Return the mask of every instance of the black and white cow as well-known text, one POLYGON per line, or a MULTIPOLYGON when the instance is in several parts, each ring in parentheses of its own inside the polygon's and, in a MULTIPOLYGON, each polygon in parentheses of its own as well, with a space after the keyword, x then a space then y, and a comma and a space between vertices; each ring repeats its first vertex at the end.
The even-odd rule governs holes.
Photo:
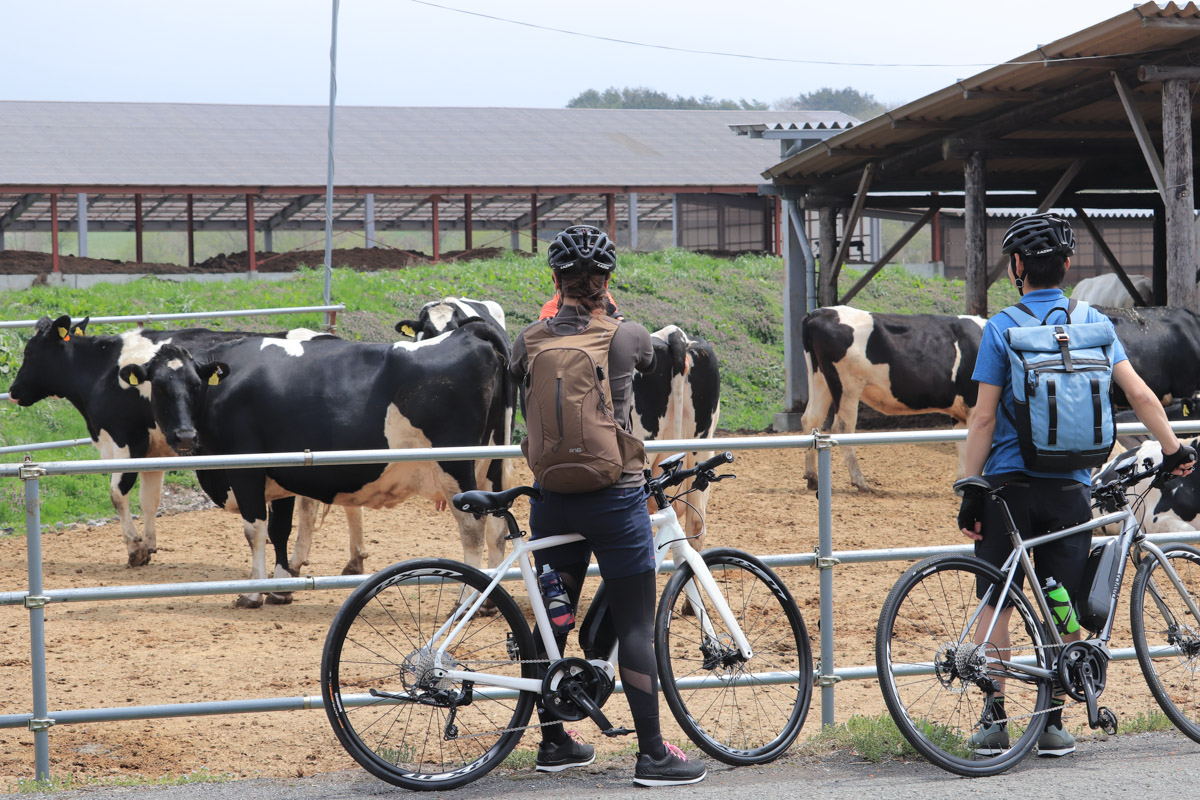
MULTIPOLYGON (((1186 476, 1174 478, 1162 489, 1151 486, 1152 478, 1147 478, 1126 490, 1131 499, 1135 495, 1144 495, 1144 501, 1130 505, 1147 533, 1177 532, 1200 530, 1200 471, 1194 471, 1186 476)), ((1162 463, 1162 447, 1156 440, 1148 439, 1136 447, 1120 454, 1095 472, 1091 485, 1097 486, 1115 479, 1120 468, 1135 462, 1140 465, 1148 457, 1154 465, 1162 463)), ((1183 442, 1195 448, 1200 447, 1200 438, 1183 442)))
POLYGON ((406 319, 396 323, 395 330, 405 336, 417 341, 432 338, 455 328, 461 327, 467 320, 478 317, 492 324, 507 340, 506 318, 502 307, 494 301, 449 296, 436 301, 431 301, 423 305, 416 320, 406 319))
MULTIPOLYGON (((1165 405, 1190 397, 1200 389, 1200 315, 1189 309, 1169 307, 1127 308, 1101 308, 1100 311, 1110 318, 1132 366, 1165 405)), ((1128 404, 1120 387, 1114 385, 1114 402, 1127 408, 1128 404)))
MULTIPOLYGON (((1071 298, 1080 301, 1084 301, 1094 306, 1103 306, 1117 308, 1133 308, 1136 302, 1115 273, 1107 273, 1102 275, 1086 278, 1076 283, 1071 293, 1071 298)), ((1144 305, 1153 303, 1153 287, 1151 279, 1142 275, 1130 275, 1130 282, 1138 292, 1144 305)))
MULTIPOLYGON (((324 340, 301 342, 266 339, 246 340, 213 350, 210 357, 228 367, 230 377, 214 386, 206 386, 197 413, 199 434, 206 454, 223 454, 504 445, 509 442, 504 403, 507 342, 485 322, 473 321, 456 330, 420 342, 385 344, 324 340)), ((223 479, 230 489, 224 508, 240 513, 252 554, 251 578, 266 578, 267 501, 292 495, 311 498, 328 505, 383 508, 393 506, 416 494, 444 504, 456 492, 491 487, 487 474, 488 460, 224 470, 223 479)), ((485 524, 499 527, 493 517, 481 520, 454 510, 467 559, 483 551, 485 524)), ((240 597, 237 604, 251 606, 262 602, 256 594, 240 597)), ((488 552, 493 565, 499 562, 499 552, 488 552)), ((490 536, 485 539, 490 544, 503 538, 490 536)))
MULTIPOLYGON (((112 459, 188 455, 195 445, 194 434, 156 426, 153 404, 173 395, 179 402, 187 399, 181 387, 172 392, 166 380, 178 371, 182 354, 175 350, 160 358, 163 348, 171 344, 185 347, 190 354, 205 353, 214 346, 261 334, 190 329, 171 331, 135 330, 112 336, 87 336, 88 319, 75 323, 66 314, 55 320, 41 318, 25 348, 22 363, 10 388, 10 400, 26 407, 49 397, 64 397, 80 412, 102 459, 112 459), (145 375, 147 368, 154 371, 164 389, 154 396, 145 375), (142 367, 141 378, 130 367, 142 367), (133 375, 138 384, 130 384, 127 376, 133 375)), ((138 472, 113 473, 109 492, 126 542, 129 567, 146 565, 156 549, 155 515, 161 499, 163 472, 142 472, 139 497, 143 514, 143 531, 140 535, 131 514, 129 496, 138 480, 138 472)), ((291 523, 291 508, 273 506, 272 543, 286 548, 287 529, 291 523)), ((298 341, 321 336, 305 328, 271 335, 298 341)))
MULTIPOLYGON (((985 319, 975 316, 876 314, 845 306, 820 308, 805 316, 802 326, 810 398, 801 419, 804 432, 823 428, 832 408, 834 433, 852 433, 856 426, 860 400, 884 415, 907 415, 938 412, 951 416, 957 423, 967 425, 977 399, 977 384, 972 378, 985 319)), ((859 468, 853 447, 841 448, 854 485, 863 492, 872 490, 859 468)), ((808 451, 805 473, 809 488, 816 488, 815 452, 808 451)))
MULTIPOLYGON (((651 333, 655 361, 650 371, 634 373, 633 394, 632 432, 644 440, 711 438, 715 436, 720 410, 720 379, 718 361, 712 345, 703 339, 691 338, 677 326, 671 325, 651 333)), ((676 510, 687 534, 699 537, 703 532, 706 505, 711 489, 687 497, 690 504, 680 503, 676 510)), ((687 452, 684 469, 712 456, 712 451, 687 452)), ((653 468, 671 453, 657 453, 650 456, 653 468)))
MULTIPOLYGON (((1163 407, 1169 421, 1196 421, 1200 413, 1200 391, 1190 397, 1175 401, 1163 407)), ((1135 448, 1152 437, 1148 434, 1123 434, 1116 437, 1122 448, 1129 450, 1135 448)), ((1136 423, 1140 422, 1133 410, 1125 410, 1115 413, 1114 420, 1118 423, 1136 423)))

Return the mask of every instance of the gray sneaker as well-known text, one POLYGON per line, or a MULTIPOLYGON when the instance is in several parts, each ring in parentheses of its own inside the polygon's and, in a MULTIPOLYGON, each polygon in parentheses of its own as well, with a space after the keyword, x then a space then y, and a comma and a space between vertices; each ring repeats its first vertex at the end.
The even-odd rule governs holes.
POLYGON ((992 723, 983 726, 968 739, 968 746, 976 755, 985 756, 998 756, 1010 749, 1010 741, 1007 727, 998 723, 992 723))
POLYGON ((1039 737, 1037 744, 1038 757, 1060 757, 1073 753, 1076 749, 1076 739, 1061 726, 1048 725, 1039 737))

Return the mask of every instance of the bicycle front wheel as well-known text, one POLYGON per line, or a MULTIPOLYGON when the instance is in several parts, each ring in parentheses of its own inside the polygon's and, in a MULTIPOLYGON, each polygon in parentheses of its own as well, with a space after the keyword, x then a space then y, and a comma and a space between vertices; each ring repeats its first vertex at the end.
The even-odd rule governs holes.
POLYGON ((364 769, 388 783, 414 790, 450 790, 477 779, 501 762, 517 743, 531 715, 535 693, 501 689, 488 683, 487 675, 536 678, 534 646, 529 627, 512 597, 499 586, 490 595, 497 613, 472 616, 452 642, 445 642, 451 626, 447 621, 462 604, 468 605, 491 581, 483 572, 458 562, 441 559, 418 559, 386 567, 358 587, 341 607, 328 631, 321 662, 321 688, 325 711, 340 743, 364 769), (444 676, 444 669, 480 672, 479 681, 457 681, 444 676))
POLYGON ((1044 727, 1050 696, 1051 677, 1036 678, 1018 668, 1022 664, 1048 671, 1050 658, 1043 628, 1026 597, 1014 586, 990 636, 984 637, 992 617, 988 602, 977 597, 977 585, 994 598, 1002 581, 1001 572, 978 558, 964 556, 932 557, 913 566, 899 579, 884 603, 877 629, 876 658, 880 686, 890 713, 902 734, 922 756, 945 770, 968 777, 997 774, 1014 765, 1033 748, 1044 727), (994 700, 1004 697, 1002 715, 994 700))
MULTIPOLYGON (((1187 600, 1174 585, 1158 561, 1152 557, 1143 557, 1132 586, 1131 625, 1135 651, 1148 686, 1167 717, 1189 738, 1200 742, 1200 621, 1189 610, 1187 600)), ((1172 545, 1163 550, 1168 563, 1178 576, 1186 593, 1194 604, 1200 606, 1200 550, 1186 545, 1172 545)))
POLYGON ((813 667, 808 635, 801 615, 788 589, 772 570, 752 555, 731 549, 713 549, 701 555, 754 653, 749 660, 743 658, 726 625, 687 563, 679 567, 668 582, 657 611, 655 627, 656 654, 663 694, 679 726, 698 747, 718 760, 731 765, 762 764, 778 758, 795 740, 804 723, 811 697, 813 667))

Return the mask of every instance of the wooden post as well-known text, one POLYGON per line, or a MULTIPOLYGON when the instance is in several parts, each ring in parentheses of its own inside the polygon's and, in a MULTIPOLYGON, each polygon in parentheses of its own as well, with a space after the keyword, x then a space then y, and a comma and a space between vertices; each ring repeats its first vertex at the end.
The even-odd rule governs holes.
POLYGON ((966 248, 966 313, 987 317, 987 295, 989 266, 987 258, 985 160, 981 152, 972 152, 964 160, 964 209, 966 248))
POLYGON ((440 262, 440 195, 434 195, 431 197, 432 219, 432 258, 434 263, 440 262))
POLYGON ((818 212, 818 236, 820 243, 820 257, 818 287, 818 304, 822 307, 836 305, 837 290, 836 277, 833 268, 834 259, 837 249, 837 209, 833 207, 821 207, 818 212))
POLYGON ((774 254, 778 256, 783 255, 782 236, 782 198, 777 195, 774 199, 774 254))
POLYGON ((609 237, 615 244, 616 238, 616 222, 615 199, 615 194, 611 193, 604 194, 606 207, 606 225, 609 237))
POLYGON ((472 194, 464 194, 464 248, 467 252, 473 249, 472 240, 472 194))
POLYGON ((187 242, 188 266, 191 267, 195 266, 194 240, 194 196, 191 194, 186 194, 186 200, 187 232, 186 230, 187 242))
POLYGON ((56 274, 60 272, 59 249, 59 243, 58 206, 56 193, 50 193, 51 234, 52 272, 56 274))
POLYGON ((254 202, 252 194, 246 194, 247 228, 246 226, 248 261, 248 268, 251 273, 257 272, 256 257, 255 224, 254 209, 254 202))
POLYGON ((1166 191, 1164 195, 1166 231, 1167 302, 1169 306, 1198 310, 1198 295, 1196 282, 1197 244, 1194 226, 1195 216, 1191 118, 1192 106, 1187 78, 1174 78, 1162 82, 1162 113, 1163 153, 1166 191))
POLYGON ((142 194, 136 192, 134 196, 135 204, 135 239, 136 261, 143 264, 143 227, 142 204, 142 194))
POLYGON ((537 206, 537 192, 531 194, 530 223, 531 247, 531 253, 536 255, 538 251, 538 229, 537 206))

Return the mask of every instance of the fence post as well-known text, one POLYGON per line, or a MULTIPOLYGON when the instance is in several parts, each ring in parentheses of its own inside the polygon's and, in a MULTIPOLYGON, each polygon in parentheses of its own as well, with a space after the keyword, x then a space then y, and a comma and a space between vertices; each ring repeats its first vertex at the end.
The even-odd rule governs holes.
POLYGON ((818 516, 819 536, 816 566, 820 569, 819 586, 820 610, 820 639, 821 643, 820 666, 817 682, 821 689, 822 726, 834 725, 834 686, 840 679, 834 672, 833 603, 833 568, 838 561, 833 557, 832 520, 831 456, 833 443, 830 436, 814 431, 814 446, 817 450, 818 460, 818 516))
POLYGON ((33 714, 28 726, 34 734, 35 756, 35 774, 38 781, 50 780, 49 766, 48 728, 54 723, 48 717, 48 709, 44 620, 44 608, 42 558, 40 520, 39 476, 45 472, 42 468, 30 462, 30 458, 26 455, 20 476, 24 483, 27 546, 28 594, 24 603, 30 614, 30 635, 32 678, 33 714))

